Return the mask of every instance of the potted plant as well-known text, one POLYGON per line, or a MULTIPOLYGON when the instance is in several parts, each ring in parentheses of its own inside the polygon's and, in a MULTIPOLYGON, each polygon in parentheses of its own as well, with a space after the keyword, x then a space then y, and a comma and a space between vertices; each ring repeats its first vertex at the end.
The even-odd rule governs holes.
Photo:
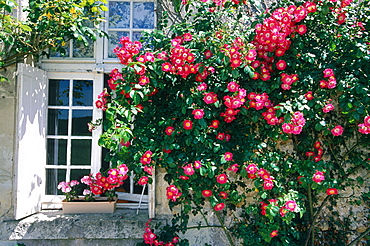
POLYGON ((82 177, 80 181, 74 180, 67 182, 63 181, 59 183, 58 188, 64 193, 66 198, 62 202, 63 213, 113 213, 116 208, 117 196, 114 189, 121 186, 127 178, 128 169, 125 164, 122 164, 116 168, 111 168, 105 173, 98 172, 94 175, 92 174, 82 177), (78 196, 77 194, 76 187, 81 184, 85 184, 90 188, 83 191, 83 196, 78 196))

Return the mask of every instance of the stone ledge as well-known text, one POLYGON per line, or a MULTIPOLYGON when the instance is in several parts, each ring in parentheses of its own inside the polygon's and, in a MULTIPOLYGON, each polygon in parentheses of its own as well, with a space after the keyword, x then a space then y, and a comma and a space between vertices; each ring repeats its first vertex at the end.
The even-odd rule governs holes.
POLYGON ((126 209, 117 209, 115 213, 109 214, 65 214, 61 211, 46 211, 38 213, 18 221, 14 220, 4 221, 0 222, 0 246, 5 245, 16 245, 17 242, 22 242, 27 245, 104 245, 103 241, 109 241, 113 244, 105 244, 107 245, 135 245, 128 242, 136 242, 142 240, 142 236, 144 232, 145 224, 148 220, 148 210, 140 210, 137 216, 136 210, 126 209), (45 240, 50 242, 46 244, 40 242, 45 240), (122 242, 126 239, 127 243, 122 242))
POLYGON ((143 241, 142 240, 136 239, 100 239, 102 240, 96 239, 71 239, 67 240, 28 240, 6 241, 1 241, 0 239, 0 246, 15 246, 18 244, 22 244, 26 246, 86 246, 103 246, 101 245, 110 246, 134 246, 138 243, 143 241))

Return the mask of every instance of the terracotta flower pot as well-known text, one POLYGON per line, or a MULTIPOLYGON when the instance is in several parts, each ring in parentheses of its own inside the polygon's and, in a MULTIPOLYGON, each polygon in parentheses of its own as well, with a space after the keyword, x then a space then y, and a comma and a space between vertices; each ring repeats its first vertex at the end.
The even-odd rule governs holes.
POLYGON ((72 201, 67 202, 63 199, 62 204, 63 211, 65 214, 69 214, 90 213, 112 213, 114 212, 116 208, 117 198, 116 199, 112 201, 108 201, 107 198, 103 197, 99 198, 99 197, 94 199, 96 200, 91 202, 84 201, 84 198, 79 198, 72 201))

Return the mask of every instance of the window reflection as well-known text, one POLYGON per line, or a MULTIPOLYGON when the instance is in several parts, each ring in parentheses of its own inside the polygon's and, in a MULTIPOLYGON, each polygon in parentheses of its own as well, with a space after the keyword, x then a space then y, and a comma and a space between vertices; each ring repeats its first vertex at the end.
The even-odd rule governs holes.
POLYGON ((109 28, 130 28, 130 2, 126 2, 110 1, 109 4, 109 28))
POLYGON ((51 106, 64 106, 68 105, 69 101, 69 80, 63 80, 51 79, 49 80, 48 99, 48 104, 51 106))
POLYGON ((134 2, 133 5, 133 28, 148 29, 153 29, 154 27, 154 2, 134 2))
POLYGON ((73 106, 92 106, 93 102, 93 81, 89 80, 74 80, 73 83, 73 93, 72 91, 73 97, 73 106))

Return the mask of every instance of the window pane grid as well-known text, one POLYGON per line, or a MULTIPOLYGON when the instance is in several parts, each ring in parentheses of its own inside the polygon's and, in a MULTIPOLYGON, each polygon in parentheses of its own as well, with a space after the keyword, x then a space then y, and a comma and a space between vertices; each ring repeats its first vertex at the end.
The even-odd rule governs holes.
POLYGON ((115 0, 108 3, 109 10, 107 16, 108 21, 106 30, 110 38, 107 42, 106 48, 107 52, 106 53, 108 58, 115 58, 115 53, 114 55, 113 50, 117 45, 119 41, 122 36, 127 36, 134 41, 139 40, 141 36, 141 32, 147 30, 151 30, 155 28, 155 16, 154 14, 155 4, 153 0, 115 0))
POLYGON ((49 79, 49 95, 51 95, 48 105, 47 156, 46 170, 47 180, 46 195, 55 195, 61 193, 56 188, 56 184, 63 180, 68 182, 72 179, 78 179, 90 173, 92 168, 92 135, 88 130, 87 123, 93 119, 93 80, 59 79, 49 79))

